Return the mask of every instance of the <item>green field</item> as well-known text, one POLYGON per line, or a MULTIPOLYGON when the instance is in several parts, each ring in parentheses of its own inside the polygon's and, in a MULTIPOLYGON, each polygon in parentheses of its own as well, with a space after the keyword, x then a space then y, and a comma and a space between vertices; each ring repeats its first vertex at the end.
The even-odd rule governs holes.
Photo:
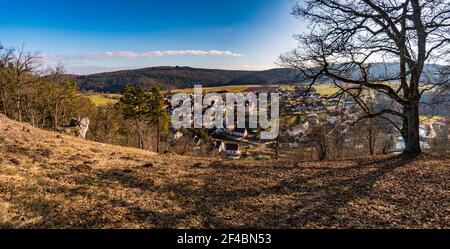
POLYGON ((430 116, 424 115, 420 115, 419 118, 421 123, 426 124, 432 124, 432 123, 437 121, 442 120, 442 116, 436 115, 430 116))
MULTIPOLYGON (((232 93, 236 93, 243 92, 251 90, 256 92, 258 89, 271 88, 283 90, 293 90, 297 84, 283 84, 281 85, 237 85, 227 86, 207 87, 203 87, 203 93, 207 93, 224 91, 228 91, 232 93)), ((92 100, 96 106, 103 106, 117 103, 121 95, 119 94, 89 94, 85 95, 92 100)), ((325 84, 318 84, 314 86, 317 92, 323 95, 331 95, 339 90, 331 84, 327 83, 325 84)), ((185 89, 177 89, 169 91, 172 93, 192 93, 194 88, 187 88, 185 89)))
MULTIPOLYGON (((204 93, 217 92, 226 90, 230 92, 235 92, 233 93, 248 91, 249 89, 256 90, 259 88, 263 89, 264 88, 271 88, 283 90, 294 90, 297 84, 282 84, 280 85, 237 85, 227 86, 207 87, 203 87, 204 93)), ((321 84, 317 84, 313 87, 317 90, 317 92, 323 95, 330 95, 337 92, 339 89, 332 84, 328 83, 321 84)), ((171 90, 172 93, 192 93, 194 88, 187 88, 185 89, 179 89, 171 90)))
MULTIPOLYGON (((277 88, 280 86, 278 85, 234 85, 230 86, 225 86, 207 87, 203 87, 202 89, 204 93, 209 93, 213 92, 226 91, 224 90, 234 93, 243 92, 249 89, 266 88, 268 87, 277 88)), ((178 89, 172 90, 169 92, 174 93, 191 93, 193 92, 193 88, 188 88, 184 89, 178 89)))
POLYGON ((320 93, 322 95, 331 95, 337 93, 339 89, 337 87, 330 83, 326 83, 322 84, 318 84, 314 85, 314 87, 318 93, 320 93))
POLYGON ((120 95, 118 94, 91 94, 86 96, 91 99, 97 107, 98 106, 104 106, 117 103, 120 97, 120 95))

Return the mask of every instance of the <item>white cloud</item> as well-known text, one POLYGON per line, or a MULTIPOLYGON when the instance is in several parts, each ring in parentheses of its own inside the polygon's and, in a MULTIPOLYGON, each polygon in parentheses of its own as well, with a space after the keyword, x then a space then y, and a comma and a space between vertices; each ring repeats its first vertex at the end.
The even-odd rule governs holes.
POLYGON ((243 56, 240 54, 229 51, 215 50, 164 50, 162 51, 158 50, 155 51, 151 51, 138 53, 133 51, 119 51, 113 52, 109 51, 101 54, 95 54, 94 57, 108 57, 131 58, 141 58, 169 56, 190 55, 198 56, 199 55, 203 55, 226 56, 243 56))
POLYGON ((48 62, 57 62, 67 60, 68 58, 67 56, 59 55, 42 54, 39 55, 39 56, 43 61, 48 62))
POLYGON ((121 51, 113 52, 109 51, 104 53, 99 54, 95 54, 89 55, 95 58, 98 57, 115 57, 132 58, 137 58, 141 56, 138 53, 130 51, 121 51))
POLYGON ((126 70, 142 68, 144 67, 112 67, 92 66, 69 66, 66 68, 66 73, 80 75, 86 75, 98 73, 109 72, 117 71, 122 70, 126 70))
POLYGON ((169 56, 181 56, 185 55, 198 56, 212 55, 210 56, 227 56, 238 57, 244 55, 234 52, 225 50, 161 50, 163 51, 158 50, 154 51, 141 52, 129 51, 109 51, 101 53, 96 53, 80 55, 50 55, 46 54, 40 55, 44 61, 52 62, 72 60, 89 59, 115 58, 127 58, 131 59, 138 58, 151 58, 169 56))

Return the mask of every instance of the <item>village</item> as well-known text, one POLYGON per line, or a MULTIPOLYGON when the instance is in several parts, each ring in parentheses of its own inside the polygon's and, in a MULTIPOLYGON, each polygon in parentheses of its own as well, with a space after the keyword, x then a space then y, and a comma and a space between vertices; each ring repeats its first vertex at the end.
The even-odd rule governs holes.
MULTIPOLYGON (((185 132, 188 130, 172 130, 169 140, 172 146, 186 141, 193 155, 212 156, 217 156, 229 159, 251 158, 258 159, 268 159, 282 156, 294 151, 304 150, 311 151, 311 146, 315 130, 319 127, 329 133, 340 133, 341 145, 350 149, 361 150, 365 149, 364 139, 356 139, 352 137, 349 131, 360 114, 360 109, 353 99, 345 95, 322 94, 313 87, 305 85, 297 85, 293 88, 259 87, 246 89, 245 93, 255 94, 259 100, 260 93, 278 93, 280 97, 280 134, 278 138, 269 140, 261 139, 260 134, 264 129, 260 128, 250 128, 248 118, 253 107, 249 102, 245 102, 246 128, 237 128, 236 117, 234 124, 221 128, 199 129, 195 132, 185 132)), ((404 148, 404 143, 400 134, 391 127, 385 124, 381 124, 382 129, 379 140, 383 140, 381 145, 383 153, 392 154, 400 153, 404 148)), ((423 149, 430 148, 429 140, 435 138, 437 133, 446 133, 446 124, 441 120, 437 120, 431 123, 421 125, 421 145, 423 149)), ((172 105, 171 100, 172 94, 167 94, 166 99, 169 115, 182 104, 172 105)), ((212 107, 212 105, 202 105, 202 111, 212 107)), ((222 89, 218 94, 224 95, 230 92, 222 89)), ((226 120, 227 109, 224 108, 223 112, 226 120)), ((235 113, 238 108, 243 106, 236 106, 235 113)), ((211 122, 216 121, 212 117, 211 122)))
MULTIPOLYGON (((378 119, 374 122, 360 119, 364 114, 359 105, 349 96, 345 94, 336 94, 338 89, 329 83, 317 84, 311 87, 307 84, 297 83, 277 85, 245 85, 210 87, 203 87, 203 93, 214 93, 225 99, 227 94, 239 93, 246 94, 253 94, 259 103, 261 93, 268 94, 275 93, 279 95, 279 136, 275 139, 261 139, 261 132, 270 130, 271 128, 250 125, 249 120, 252 112, 258 109, 248 101, 239 103, 234 107, 235 116, 233 124, 225 125, 221 128, 205 128, 175 129, 171 127, 166 139, 167 147, 165 151, 192 155, 233 159, 247 158, 262 159, 296 156, 302 153, 305 160, 317 159, 317 146, 324 148, 325 144, 317 145, 317 143, 328 143, 328 149, 339 150, 338 154, 345 150, 349 151, 346 156, 353 156, 364 153, 385 154, 400 154, 405 148, 405 142, 399 131, 389 122, 383 119, 378 119), (245 109, 245 127, 238 127, 236 117, 238 108, 245 109), (329 141, 319 141, 318 131, 322 131, 329 141), (367 130, 364 126, 371 127, 367 130)), ((420 135, 421 149, 429 150, 436 145, 436 139, 446 137, 448 125, 445 115, 421 114, 420 135)), ((193 98, 192 89, 177 89, 164 92, 167 113, 171 116, 175 110, 181 106, 183 101, 172 103, 174 93, 186 93, 193 98)), ((389 103, 384 100, 382 95, 360 96, 366 102, 375 103, 374 108, 382 109, 384 104, 389 103)), ((191 108, 191 115, 194 116, 194 107, 199 108, 204 114, 214 107, 214 100, 209 104, 194 104, 191 108)), ((207 120, 203 120, 203 125, 210 126, 217 121, 212 117, 207 120)), ((222 109, 224 124, 227 120, 227 106, 222 109)), ((110 101, 115 101, 121 95, 104 96, 110 101)), ((191 127, 195 123, 191 119, 190 123, 191 127)), ((271 116, 269 108, 267 117, 271 116)))

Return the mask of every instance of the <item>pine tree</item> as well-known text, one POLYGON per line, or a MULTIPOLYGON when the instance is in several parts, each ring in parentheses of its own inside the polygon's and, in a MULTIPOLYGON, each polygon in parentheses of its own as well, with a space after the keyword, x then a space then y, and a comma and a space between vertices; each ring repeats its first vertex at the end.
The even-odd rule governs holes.
POLYGON ((161 134, 167 132, 169 127, 170 118, 165 109, 164 97, 157 85, 151 88, 150 92, 146 92, 141 88, 128 86, 124 88, 123 95, 118 104, 125 119, 131 119, 135 121, 138 130, 139 148, 143 149, 144 145, 143 141, 144 133, 143 129, 144 124, 156 125, 156 137, 157 135, 156 149, 159 154, 160 148, 161 134))
POLYGON ((120 108, 125 119, 129 119, 133 120, 137 128, 138 132, 138 140, 139 148, 142 149, 144 148, 144 129, 143 125, 149 121, 151 116, 151 112, 149 103, 151 102, 152 96, 151 94, 147 93, 141 88, 136 87, 126 86, 123 91, 123 97, 121 97, 118 103, 119 108, 120 108))
POLYGON ((159 86, 155 86, 151 88, 152 97, 150 104, 150 121, 156 125, 157 131, 157 152, 160 153, 160 147, 161 133, 165 133, 168 131, 169 127, 170 118, 165 108, 164 97, 160 90, 159 86))

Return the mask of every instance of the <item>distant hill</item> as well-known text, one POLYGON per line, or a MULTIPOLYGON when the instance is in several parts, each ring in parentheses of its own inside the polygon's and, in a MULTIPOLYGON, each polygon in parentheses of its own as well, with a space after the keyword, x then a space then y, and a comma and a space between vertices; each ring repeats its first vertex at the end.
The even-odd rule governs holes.
POLYGON ((299 71, 294 69, 285 69, 281 68, 262 71, 227 70, 209 69, 203 69, 187 67, 152 67, 140 69, 101 73, 83 76, 72 76, 78 84, 80 90, 84 91, 107 92, 120 92, 125 85, 139 86, 146 88, 156 84, 160 85, 163 89, 189 88, 197 84, 201 84, 205 86, 238 85, 244 84, 249 85, 257 84, 261 85, 270 84, 280 84, 298 81, 299 71))
MULTIPOLYGON (((83 91, 105 92, 114 93, 121 92, 125 85, 130 85, 148 88, 156 84, 167 90, 181 88, 191 88, 196 84, 200 84, 204 86, 244 85, 263 85, 293 83, 303 82, 303 77, 299 70, 293 69, 279 68, 261 71, 226 70, 212 69, 206 69, 187 67, 151 67, 141 69, 110 72, 81 76, 71 75, 78 84, 79 89, 83 91)), ((372 76, 382 78, 392 75, 398 75, 398 63, 377 63, 372 66, 371 72, 372 76)), ((426 65, 425 70, 433 75, 438 66, 434 65, 426 65)), ((359 73, 355 69, 355 78, 359 73)), ((329 81, 326 79, 321 79, 321 81, 329 81)))

